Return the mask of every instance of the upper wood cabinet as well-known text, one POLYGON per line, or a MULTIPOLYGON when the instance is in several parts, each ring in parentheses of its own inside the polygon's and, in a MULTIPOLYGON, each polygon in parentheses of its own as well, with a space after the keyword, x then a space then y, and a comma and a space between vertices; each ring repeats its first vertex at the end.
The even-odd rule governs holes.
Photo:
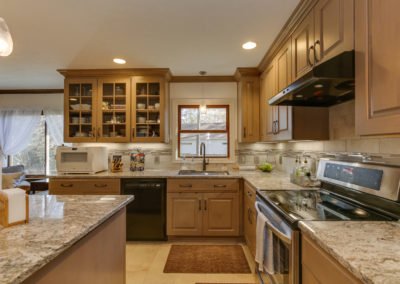
POLYGON ((64 94, 64 142, 95 142, 97 134, 96 114, 97 100, 97 80, 90 78, 71 78, 65 80, 64 94))
POLYGON ((273 140, 274 132, 274 123, 276 120, 276 106, 269 106, 268 100, 272 97, 277 94, 276 81, 276 69, 275 62, 272 62, 265 70, 260 77, 260 131, 261 141, 269 141, 273 140))
POLYGON ((164 140, 164 119, 163 115, 165 94, 165 79, 161 77, 145 77, 137 76, 133 78, 132 110, 132 142, 160 142, 164 140))
POLYGON ((292 35, 291 39, 292 45, 293 75, 293 79, 296 80, 306 73, 311 70, 315 62, 314 61, 314 13, 311 11, 295 29, 292 35))
POLYGON ((126 78, 120 78, 116 79, 112 78, 103 78, 98 80, 97 121, 98 122, 97 129, 97 142, 130 142, 130 110, 131 92, 130 77, 126 78))
POLYGON ((315 64, 325 61, 345 51, 354 50, 354 0, 320 0, 314 8, 315 30, 314 34, 315 64))
POLYGON ((317 65, 345 51, 354 49, 354 0, 319 0, 316 5, 295 29, 292 34, 293 64, 293 79, 296 80, 306 73, 311 70, 314 65, 317 65))
POLYGON ((165 135, 165 98, 167 90, 166 86, 170 77, 168 69, 109 69, 105 70, 58 70, 65 76, 64 113, 64 141, 76 143, 85 142, 163 142, 165 135))
POLYGON ((400 7, 400 1, 394 0, 356 0, 355 5, 355 28, 356 60, 356 133, 360 135, 400 134, 400 87, 399 83, 400 73, 400 54, 398 50, 398 46, 400 42, 398 32, 400 28, 400 18, 398 14, 400 7))
POLYGON ((259 142, 259 114, 260 108, 259 104, 260 100, 260 88, 259 73, 257 69, 253 68, 238 68, 236 72, 235 76, 238 81, 238 142, 259 142))

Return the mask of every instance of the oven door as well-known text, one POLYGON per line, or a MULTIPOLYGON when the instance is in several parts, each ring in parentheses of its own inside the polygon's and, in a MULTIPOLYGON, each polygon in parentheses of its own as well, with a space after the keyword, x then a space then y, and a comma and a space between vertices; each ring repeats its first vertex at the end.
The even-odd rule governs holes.
POLYGON ((261 283, 294 284, 299 284, 299 231, 293 229, 266 203, 260 199, 257 199, 256 206, 257 214, 263 214, 267 219, 262 238, 263 238, 263 251, 264 259, 262 269, 259 273, 261 283))

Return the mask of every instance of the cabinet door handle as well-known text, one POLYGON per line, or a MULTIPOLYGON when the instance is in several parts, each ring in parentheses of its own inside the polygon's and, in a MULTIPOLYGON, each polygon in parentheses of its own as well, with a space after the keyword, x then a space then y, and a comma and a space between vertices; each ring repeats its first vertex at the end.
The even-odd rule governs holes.
POLYGON ((244 127, 243 130, 243 137, 246 138, 247 134, 246 127, 244 127))
POLYGON ((184 188, 192 188, 192 184, 179 184, 179 187, 184 188))
POLYGON ((97 188, 102 188, 107 187, 107 184, 95 184, 94 186, 97 188))
POLYGON ((320 40, 317 40, 314 45, 314 57, 315 63, 316 63, 320 62, 321 58, 321 46, 322 48, 320 40), (317 54, 317 45, 319 45, 320 49, 319 47, 320 52, 319 53, 320 57, 318 59, 317 54))
POLYGON ((206 212, 207 208, 207 200, 204 200, 204 209, 206 212))
POLYGON ((308 50, 307 57, 307 61, 309 65, 310 66, 312 67, 314 65, 311 61, 311 51, 315 52, 314 51, 314 46, 310 46, 308 50))
POLYGON ((275 121, 273 121, 272 124, 272 134, 275 134, 275 121))
POLYGON ((73 184, 66 184, 62 183, 61 186, 61 187, 68 188, 73 187, 73 184))
POLYGON ((132 138, 136 137, 135 136, 135 128, 132 128, 132 138))
POLYGON ((101 134, 100 129, 101 131, 100 126, 97 131, 97 137, 100 138, 101 136, 101 134))
POLYGON ((214 188, 225 188, 228 186, 226 185, 220 184, 216 184, 215 183, 214 188))
POLYGON ((93 136, 96 138, 97 138, 96 128, 94 126, 92 129, 93 136))
POLYGON ((248 196, 251 197, 252 197, 252 193, 249 191, 247 191, 248 196))
POLYGON ((280 132, 279 127, 279 120, 277 120, 276 123, 276 134, 279 134, 279 130, 280 132))
POLYGON ((201 211, 201 200, 199 200, 199 205, 198 210, 201 211))

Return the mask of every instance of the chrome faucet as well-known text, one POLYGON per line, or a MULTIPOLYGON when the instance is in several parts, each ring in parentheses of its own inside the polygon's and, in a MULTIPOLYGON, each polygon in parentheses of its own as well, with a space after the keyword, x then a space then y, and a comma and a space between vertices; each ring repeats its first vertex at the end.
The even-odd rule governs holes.
POLYGON ((202 142, 200 146, 200 155, 204 156, 203 157, 202 166, 202 170, 205 171, 206 171, 206 166, 210 163, 206 161, 206 147, 205 143, 202 142))

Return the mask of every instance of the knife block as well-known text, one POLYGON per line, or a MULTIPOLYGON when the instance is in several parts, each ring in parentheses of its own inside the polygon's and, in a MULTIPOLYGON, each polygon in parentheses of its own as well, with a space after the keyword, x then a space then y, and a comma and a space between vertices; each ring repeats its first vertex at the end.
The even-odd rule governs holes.
POLYGON ((21 192, 19 190, 21 189, 8 189, 4 190, 0 190, 0 226, 7 227, 20 224, 24 224, 29 222, 29 198, 25 191, 21 192), (25 204, 21 204, 21 200, 25 200, 25 204))

